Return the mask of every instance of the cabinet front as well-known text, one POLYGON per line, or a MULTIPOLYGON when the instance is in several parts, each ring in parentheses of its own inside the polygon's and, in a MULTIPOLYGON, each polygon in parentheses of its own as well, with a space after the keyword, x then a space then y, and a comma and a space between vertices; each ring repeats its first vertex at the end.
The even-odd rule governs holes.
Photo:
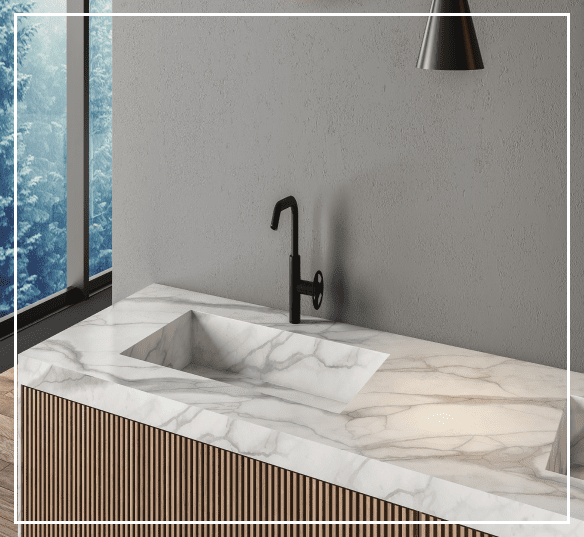
POLYGON ((305 536, 322 536, 493 537, 479 531, 452 524, 421 525, 417 522, 442 520, 437 518, 259 461, 23 386, 22 391, 22 521, 154 521, 160 524, 22 525, 23 536, 169 536, 305 536), (164 524, 172 521, 243 522, 239 524, 164 524), (315 524, 251 524, 252 521, 269 522, 307 521, 315 524), (351 521, 356 523, 342 525, 322 524, 323 521, 351 521), (393 525, 366 524, 380 521, 401 522, 393 525))

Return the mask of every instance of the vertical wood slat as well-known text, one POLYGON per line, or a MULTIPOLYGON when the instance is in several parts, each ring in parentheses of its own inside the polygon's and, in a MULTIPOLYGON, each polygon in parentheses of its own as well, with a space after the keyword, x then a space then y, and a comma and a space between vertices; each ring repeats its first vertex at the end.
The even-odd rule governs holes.
POLYGON ((24 520, 137 520, 236 520, 240 521, 269 520, 275 521, 308 520, 316 522, 328 520, 355 520, 355 524, 341 526, 321 524, 301 526, 290 524, 269 526, 257 524, 211 525, 52 525, 22 525, 22 537, 172 537, 177 536, 212 537, 337 537, 366 535, 372 537, 493 537, 479 531, 448 523, 429 526, 415 524, 419 521, 443 521, 437 518, 230 452, 29 388, 22 387, 22 511, 24 520), (382 520, 403 521, 400 525, 384 526, 361 523, 382 520))

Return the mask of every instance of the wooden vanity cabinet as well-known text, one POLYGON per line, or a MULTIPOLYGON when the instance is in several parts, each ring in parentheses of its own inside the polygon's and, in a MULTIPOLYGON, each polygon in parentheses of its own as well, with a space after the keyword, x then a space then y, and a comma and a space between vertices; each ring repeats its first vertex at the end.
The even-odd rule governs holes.
POLYGON ((493 537, 481 532, 453 524, 426 526, 416 522, 442 520, 406 508, 127 419, 27 387, 22 387, 22 520, 39 521, 242 521, 233 525, 203 524, 177 524, 21 525, 23 537, 60 536, 126 536, 130 537, 177 536, 287 536, 342 537, 346 536, 455 537, 493 537), (308 521, 316 523, 305 525, 269 525, 248 523, 254 521, 308 521), (372 525, 367 521, 402 521, 400 525, 372 525), (356 521, 348 525, 319 524, 318 521, 356 521))

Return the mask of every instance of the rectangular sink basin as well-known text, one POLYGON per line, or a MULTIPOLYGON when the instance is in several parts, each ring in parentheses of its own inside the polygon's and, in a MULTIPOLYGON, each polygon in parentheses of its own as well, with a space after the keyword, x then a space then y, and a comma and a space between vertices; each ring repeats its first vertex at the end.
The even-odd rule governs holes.
POLYGON ((191 373, 200 376, 334 412, 341 412, 354 397, 389 355, 384 353, 314 337, 197 311, 190 311, 125 350, 123 355, 191 373))
MULTIPOLYGON (((580 479, 584 479, 584 398, 577 396, 570 396, 570 476, 580 479)), ((567 475, 567 410, 565 407, 563 413, 561 420, 552 448, 546 469, 552 471, 562 474, 567 475)))

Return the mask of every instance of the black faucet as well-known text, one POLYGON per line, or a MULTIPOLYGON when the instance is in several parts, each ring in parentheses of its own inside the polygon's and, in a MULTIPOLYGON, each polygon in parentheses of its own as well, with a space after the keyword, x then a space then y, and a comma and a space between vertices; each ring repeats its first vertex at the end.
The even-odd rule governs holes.
POLYGON ((323 292, 323 276, 321 271, 316 272, 313 282, 306 281, 301 279, 300 258, 298 251, 298 208, 296 200, 293 196, 289 196, 277 202, 274 208, 271 225, 272 230, 277 230, 281 211, 290 208, 292 212, 292 237, 291 241, 292 253, 290 256, 289 281, 289 322, 292 324, 300 324, 300 303, 301 294, 312 296, 313 304, 314 308, 318 310, 322 304, 323 292))

